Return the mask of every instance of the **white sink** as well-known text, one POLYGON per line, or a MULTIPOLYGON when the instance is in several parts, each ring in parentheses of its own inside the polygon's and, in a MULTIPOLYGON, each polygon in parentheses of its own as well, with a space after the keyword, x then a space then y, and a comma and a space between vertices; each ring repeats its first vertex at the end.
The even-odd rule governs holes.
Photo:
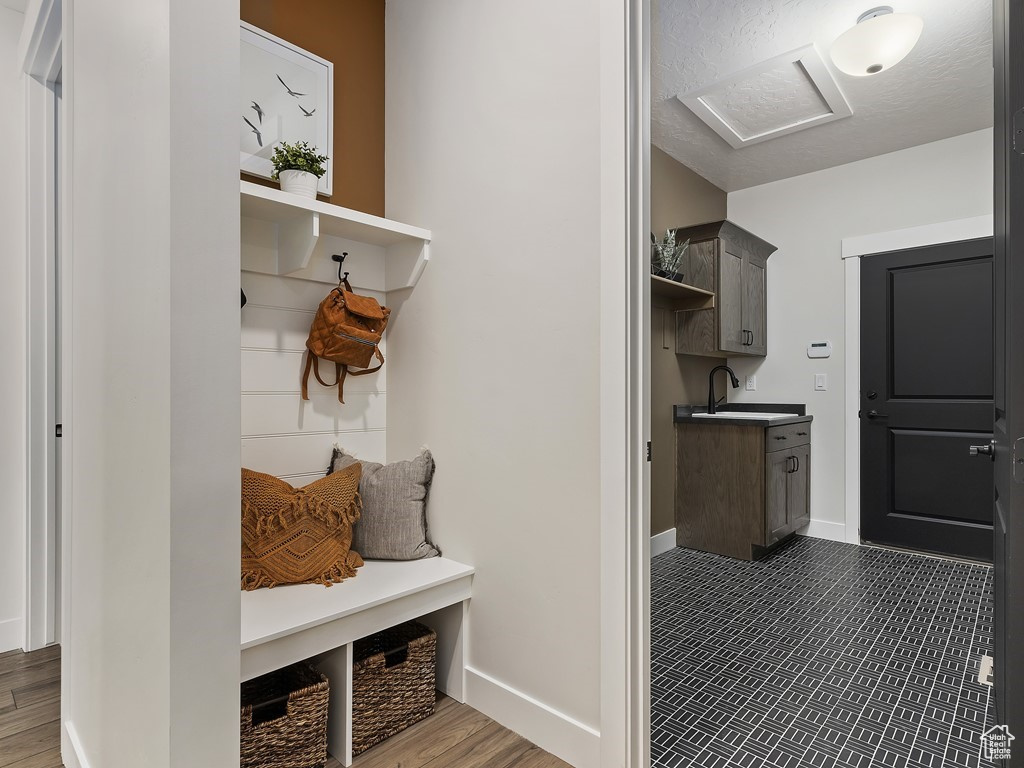
POLYGON ((719 412, 714 414, 704 413, 698 413, 690 414, 695 418, 720 418, 743 419, 759 419, 770 420, 796 417, 800 414, 792 413, 743 412, 729 411, 727 412, 719 412))

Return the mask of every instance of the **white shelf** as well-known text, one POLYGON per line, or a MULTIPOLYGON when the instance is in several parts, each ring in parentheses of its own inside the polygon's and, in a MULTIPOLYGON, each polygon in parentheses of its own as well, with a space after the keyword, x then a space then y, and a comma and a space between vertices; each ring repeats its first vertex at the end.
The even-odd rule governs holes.
POLYGON ((241 593, 241 677, 243 681, 337 647, 407 620, 427 614, 469 598, 474 568, 445 558, 428 558, 414 561, 367 561, 354 577, 328 588, 317 584, 289 585, 241 593))
POLYGON ((341 238, 334 250, 350 250, 357 260, 363 255, 384 260, 381 284, 361 286, 384 291, 413 287, 429 259, 430 230, 287 193, 280 190, 241 180, 242 268, 251 271, 282 275, 324 282, 337 282, 337 265, 323 247, 318 247, 324 237, 341 238))

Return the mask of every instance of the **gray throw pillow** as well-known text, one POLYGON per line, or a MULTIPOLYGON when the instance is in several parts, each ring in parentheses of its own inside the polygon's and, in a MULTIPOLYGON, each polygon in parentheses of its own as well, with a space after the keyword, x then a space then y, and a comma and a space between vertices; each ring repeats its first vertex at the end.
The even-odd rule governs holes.
POLYGON ((362 466, 362 475, 359 486, 359 492, 362 499, 362 516, 353 529, 352 548, 364 558, 390 560, 412 560, 439 556, 440 552, 428 539, 426 511, 429 491, 435 467, 431 453, 425 449, 413 460, 396 462, 386 465, 374 462, 361 461, 335 447, 328 473, 338 471, 358 461, 362 466))

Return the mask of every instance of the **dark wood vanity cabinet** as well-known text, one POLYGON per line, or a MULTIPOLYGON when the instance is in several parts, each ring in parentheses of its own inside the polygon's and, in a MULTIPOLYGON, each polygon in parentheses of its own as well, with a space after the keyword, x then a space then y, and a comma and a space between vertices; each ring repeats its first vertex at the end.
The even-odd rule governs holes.
POLYGON ((684 282, 715 293, 714 308, 677 311, 677 353, 722 357, 732 355, 763 356, 767 355, 767 259, 777 249, 772 245, 726 220, 676 230, 676 243, 689 238, 690 245, 684 265, 684 282))
POLYGON ((810 423, 799 425, 799 429, 780 427, 770 427, 766 429, 765 482, 765 546, 771 546, 809 523, 810 464, 810 423), (776 443, 781 433, 784 440, 789 441, 789 445, 776 443))
POLYGON ((717 423, 681 423, 676 425, 677 449, 675 513, 677 545, 753 561, 809 523, 811 453, 810 448, 810 418, 804 421, 780 425, 743 426, 717 423))

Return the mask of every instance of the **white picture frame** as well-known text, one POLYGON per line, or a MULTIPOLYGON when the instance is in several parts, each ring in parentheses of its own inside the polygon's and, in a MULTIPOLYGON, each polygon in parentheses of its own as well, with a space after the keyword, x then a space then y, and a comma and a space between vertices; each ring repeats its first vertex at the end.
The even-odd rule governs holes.
POLYGON ((333 146, 333 63, 248 23, 240 22, 240 50, 241 70, 240 167, 242 172, 270 180, 273 169, 271 159, 274 147, 282 141, 307 141, 328 158, 326 172, 319 180, 317 192, 327 196, 331 196, 334 163, 333 146))

